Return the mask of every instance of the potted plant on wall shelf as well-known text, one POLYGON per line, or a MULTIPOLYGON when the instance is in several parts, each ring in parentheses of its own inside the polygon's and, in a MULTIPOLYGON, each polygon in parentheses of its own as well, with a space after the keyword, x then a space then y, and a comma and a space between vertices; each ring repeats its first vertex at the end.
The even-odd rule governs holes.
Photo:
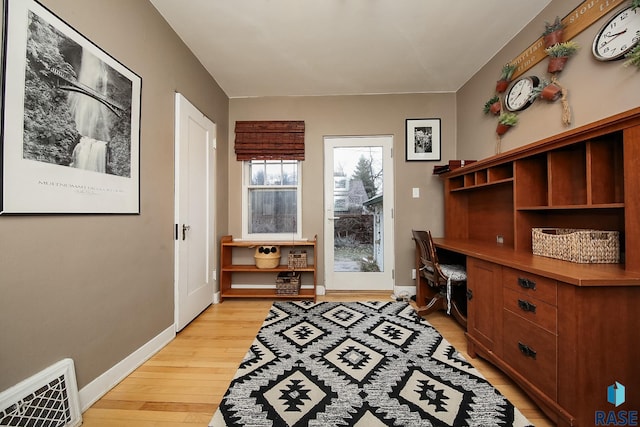
POLYGON ((557 15, 553 23, 545 22, 545 30, 542 35, 544 40, 545 48, 555 45, 555 44, 563 42, 563 31, 565 26, 557 15))
POLYGON ((483 110, 485 114, 492 113, 490 114, 496 115, 500 114, 501 110, 501 105, 500 98, 496 95, 495 95, 486 102, 483 110))
POLYGON ((562 70, 568 58, 576 53, 579 47, 577 43, 573 41, 569 41, 565 42, 559 43, 545 49, 545 51, 549 57, 548 72, 553 73, 558 72, 562 70))
POLYGON ((538 85, 533 88, 529 100, 533 101, 537 98, 543 99, 550 102, 554 102, 559 99, 562 95, 562 88, 558 85, 556 83, 541 79, 538 85))
POLYGON ((502 68, 500 77, 496 84, 496 92, 502 93, 506 90, 518 65, 506 63, 502 68))
POLYGON ((519 117, 514 113, 510 112, 506 112, 501 114, 498 119, 498 124, 496 129, 496 133, 501 136, 506 133, 509 129, 517 124, 519 117))

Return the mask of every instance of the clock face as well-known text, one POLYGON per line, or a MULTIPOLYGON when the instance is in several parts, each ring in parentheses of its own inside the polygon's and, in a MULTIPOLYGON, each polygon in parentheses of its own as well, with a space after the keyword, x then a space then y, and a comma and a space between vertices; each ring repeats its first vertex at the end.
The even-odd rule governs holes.
POLYGON ((533 101, 530 98, 534 87, 538 85, 539 79, 533 75, 528 77, 524 77, 516 80, 508 91, 505 100, 505 105, 506 109, 513 112, 523 110, 532 104, 533 101))
POLYGON ((594 57, 601 61, 607 61, 621 58, 635 46, 640 39, 638 32, 640 29, 640 7, 634 11, 630 6, 615 14, 600 30, 594 39, 592 50, 594 57))

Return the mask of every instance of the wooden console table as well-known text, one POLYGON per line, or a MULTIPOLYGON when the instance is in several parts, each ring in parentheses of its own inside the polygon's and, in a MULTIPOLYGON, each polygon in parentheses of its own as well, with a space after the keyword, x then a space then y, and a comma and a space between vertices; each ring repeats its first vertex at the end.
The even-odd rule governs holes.
POLYGON ((506 373, 523 388, 550 418, 560 426, 593 425, 596 411, 640 409, 640 365, 637 348, 640 326, 640 196, 640 113, 639 108, 490 158, 441 175, 445 183, 445 238, 435 239, 436 246, 466 256, 468 299, 468 337, 469 355, 486 358, 506 373), (535 227, 587 228, 620 231, 623 264, 578 264, 532 255, 531 229, 535 227), (617 408, 607 402, 607 388, 616 382, 627 385, 626 403, 617 408))

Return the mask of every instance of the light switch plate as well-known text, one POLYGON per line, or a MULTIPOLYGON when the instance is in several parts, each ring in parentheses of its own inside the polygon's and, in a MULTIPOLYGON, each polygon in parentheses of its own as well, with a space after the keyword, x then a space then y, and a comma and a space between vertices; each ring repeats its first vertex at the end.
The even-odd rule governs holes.
POLYGON ((412 190, 412 194, 413 198, 419 198, 420 196, 420 189, 418 188, 413 188, 412 190))

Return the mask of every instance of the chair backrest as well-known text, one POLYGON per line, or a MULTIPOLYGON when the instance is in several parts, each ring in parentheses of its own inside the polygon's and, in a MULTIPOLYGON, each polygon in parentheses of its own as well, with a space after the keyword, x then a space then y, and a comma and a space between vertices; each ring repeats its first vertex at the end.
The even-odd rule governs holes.
POLYGON ((419 273, 429 282, 431 286, 441 286, 446 283, 446 278, 442 273, 438 263, 437 255, 430 231, 416 230, 412 230, 413 238, 418 244, 420 251, 420 259, 422 266, 419 273))

